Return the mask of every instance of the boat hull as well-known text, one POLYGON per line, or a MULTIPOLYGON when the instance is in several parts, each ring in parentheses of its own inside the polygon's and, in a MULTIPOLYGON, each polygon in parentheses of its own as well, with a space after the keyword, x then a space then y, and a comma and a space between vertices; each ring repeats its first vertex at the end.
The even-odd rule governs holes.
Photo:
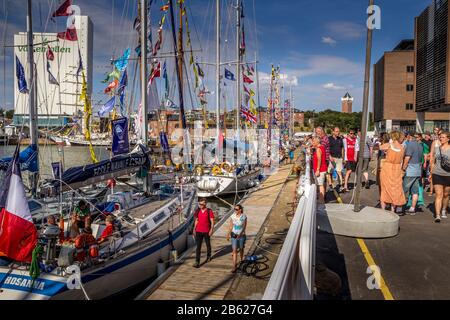
POLYGON ((248 174, 237 177, 228 177, 222 176, 206 175, 202 176, 200 181, 197 184, 197 193, 199 197, 206 198, 228 195, 242 192, 255 187, 259 177, 261 173, 261 170, 255 170, 248 174), (201 185, 204 185, 204 181, 205 181, 212 185, 216 184, 218 186, 213 190, 208 190, 202 189, 201 185))

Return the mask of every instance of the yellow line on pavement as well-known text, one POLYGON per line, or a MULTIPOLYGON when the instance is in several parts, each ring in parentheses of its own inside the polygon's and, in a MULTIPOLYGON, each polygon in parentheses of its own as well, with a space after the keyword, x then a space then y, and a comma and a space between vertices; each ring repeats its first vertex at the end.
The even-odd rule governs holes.
MULTIPOLYGON (((370 252, 365 243, 363 239, 357 239, 357 241, 366 260, 369 266, 377 266, 370 252)), ((384 279, 381 275, 381 270, 380 272, 380 277, 381 287, 380 289, 383 295, 385 300, 394 300, 394 298, 391 293, 384 279)))

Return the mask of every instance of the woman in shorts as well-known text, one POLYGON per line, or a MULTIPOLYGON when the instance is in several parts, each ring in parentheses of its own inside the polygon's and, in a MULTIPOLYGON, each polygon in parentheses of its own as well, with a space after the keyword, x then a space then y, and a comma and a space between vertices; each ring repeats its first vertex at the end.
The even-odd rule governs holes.
POLYGON ((242 205, 236 205, 234 214, 230 217, 229 231, 227 237, 228 242, 231 238, 232 249, 233 265, 232 273, 236 273, 238 267, 237 260, 238 250, 240 253, 240 263, 242 263, 244 256, 244 251, 246 239, 247 216, 244 214, 242 205))

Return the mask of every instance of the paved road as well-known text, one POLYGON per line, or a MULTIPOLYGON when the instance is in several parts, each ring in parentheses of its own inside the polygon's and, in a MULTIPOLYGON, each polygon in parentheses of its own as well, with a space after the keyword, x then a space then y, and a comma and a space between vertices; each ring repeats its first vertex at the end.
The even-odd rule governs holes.
MULTIPOLYGON (((376 264, 380 267, 381 273, 391 293, 396 300, 406 300, 413 299, 426 300, 430 299, 445 300, 450 299, 450 278, 446 275, 450 267, 450 221, 445 220, 440 224, 435 224, 430 210, 427 209, 415 216, 407 216, 401 217, 399 235, 395 238, 375 240, 364 240, 376 264)), ((342 289, 336 298, 322 293, 318 294, 318 299, 335 299, 372 300, 385 299, 379 290, 369 290, 366 283, 369 276, 366 272, 368 265, 356 239, 330 235, 319 232, 317 238, 317 260, 324 263, 331 270, 340 275, 342 282, 342 289)), ((372 186, 370 190, 363 190, 361 198, 361 204, 374 206, 378 205, 378 191, 377 186, 372 186)), ((344 203, 349 203, 352 193, 342 196, 344 203)), ((426 197, 427 206, 432 207, 432 199, 426 197)), ((333 196, 329 195, 331 201, 333 196)))

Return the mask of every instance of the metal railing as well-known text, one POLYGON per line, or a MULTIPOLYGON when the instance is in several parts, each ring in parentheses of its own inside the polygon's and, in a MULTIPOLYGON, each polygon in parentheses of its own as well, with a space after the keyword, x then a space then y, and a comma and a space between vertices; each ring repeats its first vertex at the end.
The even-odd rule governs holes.
POLYGON ((312 300, 314 293, 315 247, 316 249, 316 207, 317 187, 311 175, 311 164, 310 157, 307 155, 305 173, 300 179, 298 191, 300 198, 291 226, 267 287, 262 300, 312 300))

